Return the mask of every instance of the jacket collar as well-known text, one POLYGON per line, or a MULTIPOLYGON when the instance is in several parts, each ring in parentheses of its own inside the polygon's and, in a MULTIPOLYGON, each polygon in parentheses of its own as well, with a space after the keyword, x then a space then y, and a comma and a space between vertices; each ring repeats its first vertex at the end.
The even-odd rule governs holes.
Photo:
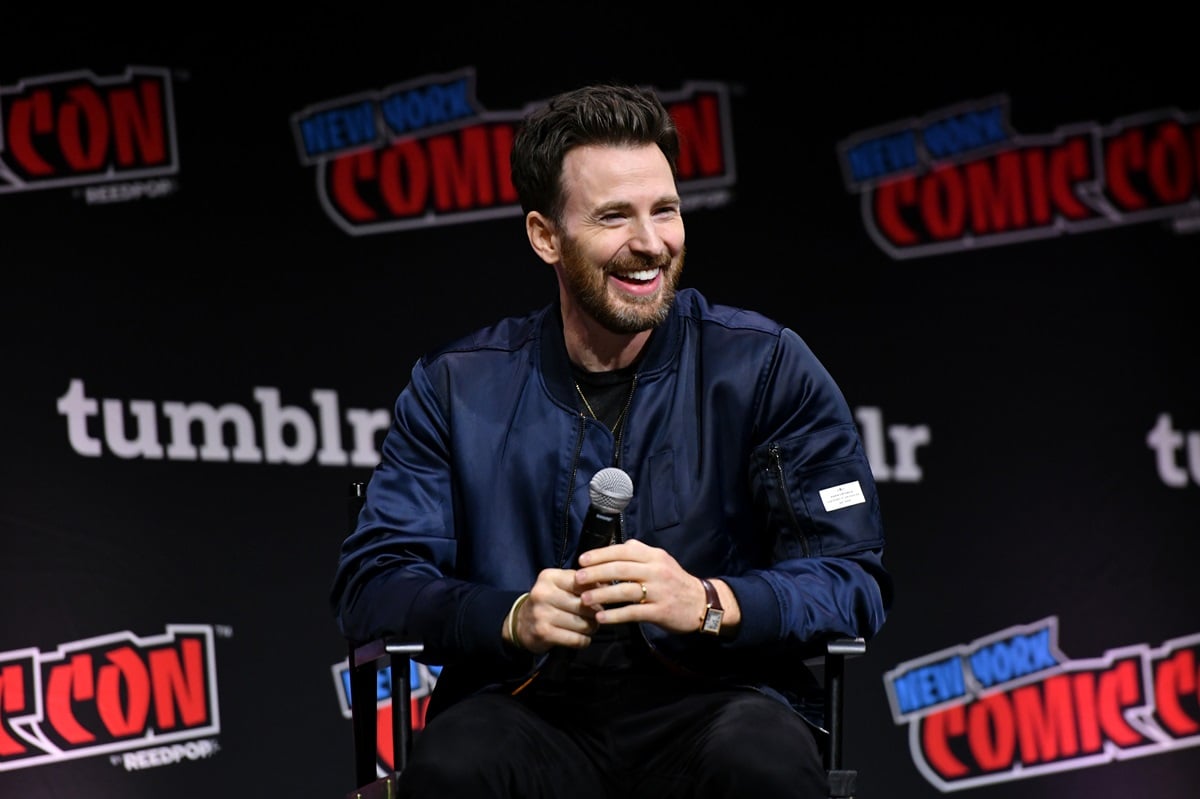
MULTIPOLYGON (((560 302, 556 300, 540 311, 540 362, 547 390, 558 403, 575 411, 577 403, 570 362, 566 349, 562 325, 562 315, 560 302)), ((667 317, 654 331, 647 342, 636 371, 639 378, 661 371, 673 365, 680 346, 684 325, 680 307, 681 299, 691 290, 679 289, 667 317)))

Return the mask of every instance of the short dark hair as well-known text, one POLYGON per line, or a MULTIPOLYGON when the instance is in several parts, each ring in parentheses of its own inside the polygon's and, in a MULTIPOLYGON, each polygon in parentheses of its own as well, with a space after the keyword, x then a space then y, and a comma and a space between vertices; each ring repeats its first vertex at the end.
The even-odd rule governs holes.
POLYGON ((586 86, 558 94, 529 114, 516 132, 510 155, 511 178, 525 215, 535 210, 557 221, 565 203, 561 181, 563 160, 570 150, 584 145, 657 145, 666 157, 673 174, 676 174, 679 145, 678 131, 668 111, 653 91, 631 85, 606 83, 586 86))

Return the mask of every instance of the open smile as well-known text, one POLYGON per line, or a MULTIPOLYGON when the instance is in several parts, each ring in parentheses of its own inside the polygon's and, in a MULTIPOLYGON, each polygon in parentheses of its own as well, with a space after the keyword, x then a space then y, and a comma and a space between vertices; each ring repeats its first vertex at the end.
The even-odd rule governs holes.
POLYGON ((653 268, 622 274, 613 274, 612 277, 623 282, 640 284, 650 282, 656 279, 660 275, 662 270, 659 268, 653 268))

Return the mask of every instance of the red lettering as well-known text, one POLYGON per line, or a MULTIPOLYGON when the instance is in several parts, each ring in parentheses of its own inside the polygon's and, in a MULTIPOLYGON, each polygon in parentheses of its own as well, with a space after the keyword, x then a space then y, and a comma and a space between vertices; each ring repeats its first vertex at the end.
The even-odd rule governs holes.
POLYGON ((49 669, 45 701, 51 731, 68 744, 81 745, 97 741, 96 733, 102 726, 107 740, 148 735, 150 708, 155 709, 154 723, 160 731, 198 725, 210 719, 203 642, 194 638, 183 638, 177 647, 145 650, 129 645, 120 645, 101 654, 81 653, 49 669), (93 668, 95 661, 100 661, 98 668, 93 668))
POLYGON ((31 178, 51 177, 63 172, 96 173, 117 167, 126 168, 160 165, 168 161, 167 121, 163 112, 163 81, 157 78, 143 78, 134 86, 107 87, 78 82, 56 87, 41 87, 12 102, 5 133, 13 167, 31 178))
POLYGON ((360 181, 373 179, 375 175, 375 162, 371 153, 363 152, 333 159, 330 166, 330 197, 343 216, 353 222, 363 223, 376 219, 376 214, 369 204, 364 201, 358 191, 357 186, 360 181))
POLYGON ((426 209, 429 183, 429 171, 424 152, 415 140, 406 140, 391 146, 384 151, 381 164, 380 191, 389 211, 396 217, 412 217, 426 209))
POLYGON ((91 655, 81 654, 73 657, 65 663, 54 666, 50 671, 47 681, 45 702, 48 720, 53 730, 66 742, 77 745, 95 741, 95 735, 80 724, 73 711, 73 702, 92 701, 95 693, 91 655))
POLYGON ((874 193, 873 204, 874 212, 879 228, 887 240, 898 246, 910 246, 919 243, 918 235, 903 219, 902 207, 910 207, 916 202, 916 179, 909 176, 881 184, 874 193))
POLYGON ((1079 199, 1074 189, 1075 185, 1092 177, 1088 143, 1083 137, 1076 137, 1051 150, 1049 175, 1050 193, 1054 208, 1069 220, 1081 220, 1093 214, 1079 199))
POLYGON ((1015 727, 1012 708, 1007 696, 1003 694, 993 694, 971 705, 968 714, 968 740, 971 751, 980 767, 986 772, 1011 768, 1015 749, 1015 727))
POLYGON ((499 187, 499 199, 502 204, 513 204, 519 201, 511 179, 510 155, 514 136, 514 128, 504 125, 497 125, 491 129, 493 152, 497 154, 495 166, 497 183, 499 187))
POLYGON ((104 104, 91 86, 75 86, 67 92, 68 99, 60 109, 58 123, 59 145, 68 164, 75 170, 80 172, 97 170, 103 165, 109 141, 109 122, 104 104))
POLYGON ((162 85, 158 80, 144 79, 137 83, 137 93, 131 88, 120 88, 112 91, 109 101, 117 163, 123 167, 160 164, 167 161, 167 151, 165 137, 166 125, 162 107, 162 85))
POLYGON ((25 681, 26 670, 24 664, 16 663, 9 663, 0 668, 0 710, 3 714, 3 723, 0 723, 0 756, 10 756, 20 754, 26 751, 26 747, 11 735, 7 720, 10 716, 24 713, 28 706, 25 681))
POLYGON ((1051 222, 1051 209, 1048 189, 1048 185, 1046 150, 1034 147, 1024 151, 1025 171, 1028 177, 1025 183, 1028 193, 1027 199, 1030 219, 1035 227, 1043 227, 1051 222))
MULTIPOLYGON (((329 159, 322 179, 331 207, 329 213, 353 225, 412 220, 420 223, 423 218, 519 204, 511 178, 510 155, 516 124, 493 121, 423 138, 405 138, 378 149, 350 154, 329 159)), ((720 96, 712 92, 669 107, 681 136, 678 172, 680 180, 721 175, 726 169, 720 96)))
POLYGON ((930 715, 923 721, 921 731, 922 745, 926 758, 932 767, 943 777, 948 779, 968 775, 969 769, 953 753, 950 739, 962 737, 966 730, 966 716, 964 707, 960 705, 930 715))
POLYGON ((922 182, 920 205, 921 212, 931 237, 935 240, 957 239, 961 237, 965 228, 966 208, 965 193, 962 176, 956 168, 948 166, 935 167, 922 182))
POLYGON ((1023 178, 1023 162, 1019 151, 1010 151, 999 155, 990 161, 975 162, 966 166, 966 182, 970 192, 972 227, 975 233, 982 235, 995 232, 1003 232, 1015 227, 1025 227, 1027 223, 1025 182, 1023 178))
POLYGON ((1121 211, 1137 211, 1149 208, 1182 204, 1197 196, 1200 183, 1200 126, 1186 126, 1174 119, 1157 123, 1157 127, 1143 126, 1123 131, 1106 140, 1104 158, 1108 180, 1107 197, 1121 211))
POLYGON ((1057 217, 1075 221, 1095 215, 1078 197, 1077 185, 1092 178, 1087 138, 1076 137, 1052 148, 1031 148, 1015 149, 962 165, 941 164, 925 174, 884 182, 872 191, 871 207, 878 230, 897 249, 962 239, 969 233, 981 237, 1052 225, 1057 217))
POLYGON ((1183 129, 1178 123, 1168 122, 1159 127, 1157 136, 1151 144, 1148 160, 1148 175, 1150 184, 1160 199, 1167 204, 1176 204, 1185 201, 1192 192, 1192 157, 1183 129))
POLYGON ((1142 698, 1138 676, 1138 662, 1133 660, 1125 660, 1110 670, 1101 674, 1096 699, 1101 727, 1108 738, 1122 746, 1130 747, 1143 741, 1142 736, 1128 725, 1124 716, 1124 710, 1139 704, 1142 698))
POLYGON ((433 177, 433 203, 438 212, 457 211, 494 205, 493 179, 495 174, 486 129, 481 126, 471 126, 458 131, 458 141, 451 135, 434 136, 428 140, 427 145, 433 177))
MULTIPOLYGON (((1057 674, 1037 682, 987 696, 966 705, 949 708, 924 718, 920 732, 924 755, 931 768, 943 778, 949 780, 1013 770, 1020 765, 1035 766, 1100 752, 1113 743, 1126 748, 1148 742, 1125 721, 1126 714, 1143 706, 1144 692, 1139 683, 1139 659, 1120 661, 1107 670, 1057 674)), ((1197 691, 1200 678, 1192 652, 1178 654, 1158 675, 1160 693, 1175 691, 1189 696, 1197 691)), ((1189 720, 1179 727, 1184 734, 1196 731, 1195 720, 1189 720)), ((1180 708, 1179 703, 1166 703, 1169 709, 1180 708)))
POLYGON ((146 666, 136 652, 129 647, 122 647, 106 653, 109 663, 100 667, 97 680, 97 710, 106 730, 114 737, 123 737, 144 732, 150 704, 150 685, 146 666))
POLYGON ((1073 677, 1074 700, 1078 722, 1077 728, 1080 739, 1080 749, 1087 754, 1101 750, 1102 740, 1096 698, 1096 676, 1094 672, 1080 672, 1073 677))
POLYGON ((1012 700, 1018 727, 1018 736, 1022 761, 1026 763, 1037 763, 1075 755, 1078 751, 1078 742, 1070 677, 1066 675, 1059 675, 1050 678, 1041 683, 1013 690, 1012 700))
POLYGON ((701 175, 706 176, 718 175, 724 172, 720 117, 717 99, 713 94, 696 96, 694 104, 682 103, 671 106, 670 112, 679 134, 680 150, 677 164, 679 177, 685 180, 701 175))
POLYGON ((332 159, 329 180, 330 197, 339 214, 352 223, 367 223, 380 220, 417 218, 431 211, 447 214, 517 202, 508 164, 514 129, 509 125, 478 125, 423 140, 410 138, 398 141, 381 150, 367 151, 332 159))
POLYGON ((1147 201, 1133 185, 1130 172, 1144 170, 1145 163, 1142 130, 1133 129, 1114 137, 1108 143, 1105 159, 1109 194, 1123 210, 1130 211, 1138 210, 1147 206, 1147 201))
POLYGON ((208 721, 207 690, 201 642, 195 639, 182 639, 178 650, 164 649, 150 651, 148 658, 151 681, 153 687, 157 725, 160 730, 168 730, 177 726, 175 711, 178 707, 181 726, 196 726, 208 721))
MULTIPOLYGON (((377 708, 376 722, 376 751, 379 762, 389 771, 394 768, 393 731, 393 721, 392 704, 389 700, 379 704, 377 708)), ((426 695, 419 697, 411 697, 410 704, 410 718, 409 722, 413 731, 418 731, 424 728, 428 703, 431 696, 426 695)))
POLYGON ((1200 698, 1200 680, 1194 651, 1189 649, 1176 652, 1169 659, 1157 664, 1155 676, 1155 692, 1158 717, 1166 730, 1176 737, 1183 737, 1200 732, 1200 723, 1184 709, 1179 699, 1189 698, 1189 707, 1196 708, 1200 698))
POLYGON ((38 152, 33 142, 35 135, 43 135, 53 131, 53 111, 50 94, 47 90, 41 89, 33 92, 30 97, 16 100, 12 103, 7 133, 9 148, 19 166, 32 176, 45 176, 53 173, 53 167, 38 152))
POLYGON ((378 705, 376 718, 377 738, 376 748, 378 758, 388 771, 394 769, 393 744, 394 737, 393 730, 393 720, 392 703, 389 701, 378 705))

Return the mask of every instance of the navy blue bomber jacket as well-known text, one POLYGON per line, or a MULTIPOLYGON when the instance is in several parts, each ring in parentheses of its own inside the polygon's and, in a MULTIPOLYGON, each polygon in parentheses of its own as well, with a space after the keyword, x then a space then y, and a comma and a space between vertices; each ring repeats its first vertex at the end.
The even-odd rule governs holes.
POLYGON ((399 397, 356 529, 343 542, 330 599, 342 634, 360 642, 388 633, 425 643, 424 661, 443 665, 426 718, 468 693, 521 681, 538 668, 537 659, 502 642, 501 627, 511 605, 545 567, 568 568, 589 502, 588 483, 596 471, 615 464, 631 475, 635 492, 621 519, 622 535, 665 549, 692 575, 725 580, 738 600, 742 623, 733 638, 674 634, 644 623, 641 634, 665 661, 682 670, 764 690, 814 719, 811 676, 803 664, 831 637, 875 635, 891 603, 890 579, 882 563, 884 537, 876 488, 850 409, 836 383, 797 333, 753 312, 711 304, 694 289, 681 289, 667 320, 654 331, 637 368, 623 429, 618 437, 579 410, 556 302, 524 317, 505 319, 419 360, 399 397))

